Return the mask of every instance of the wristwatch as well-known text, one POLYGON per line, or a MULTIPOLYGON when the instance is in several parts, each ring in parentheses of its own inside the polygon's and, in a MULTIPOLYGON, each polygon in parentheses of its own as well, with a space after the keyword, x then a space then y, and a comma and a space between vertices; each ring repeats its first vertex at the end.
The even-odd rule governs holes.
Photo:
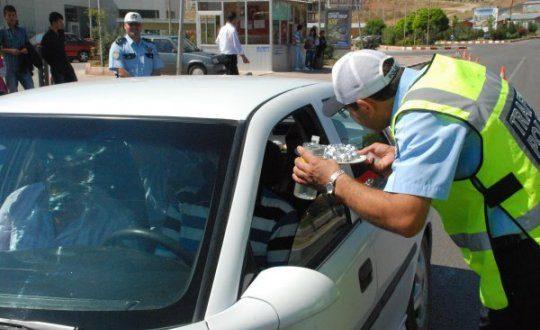
POLYGON ((335 190, 335 184, 338 177, 345 173, 344 170, 340 169, 341 170, 338 170, 331 175, 329 179, 329 182, 325 184, 326 192, 328 194, 334 194, 335 190))

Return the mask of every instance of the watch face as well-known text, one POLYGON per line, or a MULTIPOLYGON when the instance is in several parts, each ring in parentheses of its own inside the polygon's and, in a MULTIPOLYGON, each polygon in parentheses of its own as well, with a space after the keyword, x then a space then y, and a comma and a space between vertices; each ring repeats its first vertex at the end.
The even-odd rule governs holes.
POLYGON ((332 183, 328 183, 325 185, 326 191, 328 194, 332 194, 334 189, 334 187, 332 183))

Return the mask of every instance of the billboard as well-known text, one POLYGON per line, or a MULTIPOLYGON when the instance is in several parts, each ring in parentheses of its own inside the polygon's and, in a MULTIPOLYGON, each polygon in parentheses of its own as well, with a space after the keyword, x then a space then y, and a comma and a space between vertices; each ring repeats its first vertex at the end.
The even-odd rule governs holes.
POLYGON ((349 9, 326 9, 326 16, 325 25, 327 44, 337 49, 349 49, 351 46, 351 15, 352 11, 349 9))

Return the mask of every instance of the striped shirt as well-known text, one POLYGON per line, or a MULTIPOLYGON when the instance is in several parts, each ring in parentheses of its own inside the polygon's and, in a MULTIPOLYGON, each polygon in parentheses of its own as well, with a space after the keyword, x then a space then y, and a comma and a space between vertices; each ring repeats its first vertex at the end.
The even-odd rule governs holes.
POLYGON ((262 196, 260 202, 256 205, 250 235, 250 242, 255 261, 259 267, 264 268, 288 264, 290 254, 298 226, 298 218, 296 210, 285 201, 267 189, 263 189, 262 196))

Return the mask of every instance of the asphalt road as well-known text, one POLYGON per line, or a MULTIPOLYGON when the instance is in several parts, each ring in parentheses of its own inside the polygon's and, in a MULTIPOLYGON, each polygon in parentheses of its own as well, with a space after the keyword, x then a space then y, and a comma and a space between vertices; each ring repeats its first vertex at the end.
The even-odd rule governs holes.
MULTIPOLYGON (((458 249, 444 232, 440 223, 436 223, 434 227, 434 238, 432 256, 432 329, 478 329, 480 304, 478 296, 478 278, 465 264, 458 249)), ((503 45, 480 45, 469 48, 472 57, 479 57, 479 62, 487 66, 489 70, 499 73, 501 66, 505 66, 507 79, 517 88, 531 106, 539 113, 540 107, 540 39, 526 41, 503 45)), ((429 52, 421 55, 429 55, 429 52)))

